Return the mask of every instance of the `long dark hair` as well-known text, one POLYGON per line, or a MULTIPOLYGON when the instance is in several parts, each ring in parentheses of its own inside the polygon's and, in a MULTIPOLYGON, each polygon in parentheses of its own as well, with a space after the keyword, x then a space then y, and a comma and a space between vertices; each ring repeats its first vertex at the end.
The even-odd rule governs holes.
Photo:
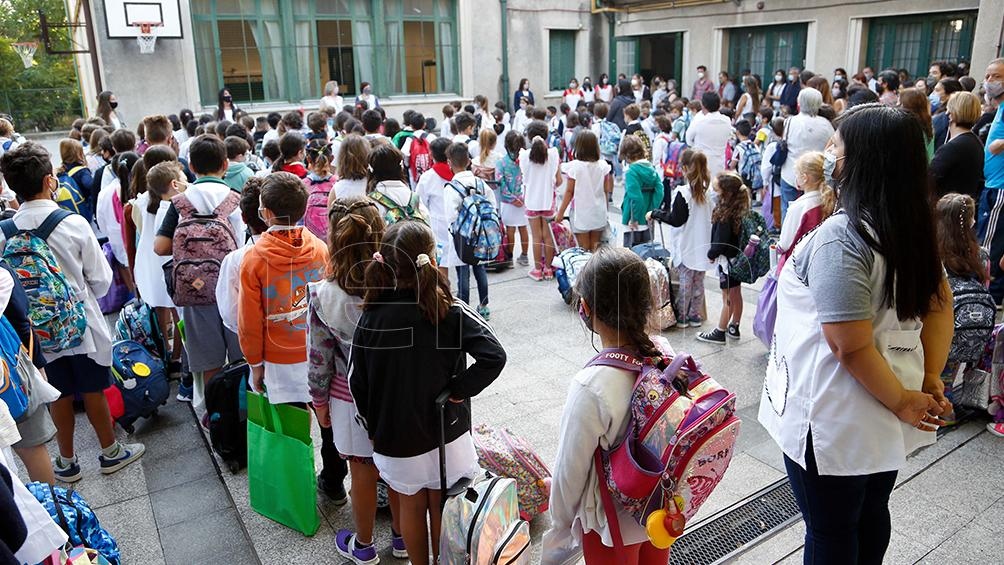
POLYGON ((120 183, 119 197, 122 205, 127 201, 128 192, 130 188, 130 184, 131 174, 137 162, 141 160, 140 156, 136 152, 129 151, 117 154, 112 160, 112 171, 120 183))
POLYGON ((280 157, 273 162, 272 172, 278 172, 282 171, 285 165, 291 163, 300 151, 303 150, 306 144, 305 140, 299 132, 293 131, 288 131, 282 135, 279 141, 280 157))
POLYGON ((922 317, 930 312, 933 298, 937 297, 942 280, 942 265, 937 246, 931 209, 930 186, 927 179, 927 161, 924 133, 920 123, 910 111, 877 104, 867 104, 852 108, 843 115, 837 129, 845 147, 845 156, 839 182, 839 202, 856 231, 872 249, 883 256, 886 264, 883 294, 883 305, 895 308, 900 320, 922 317))
MULTIPOLYGON (((216 114, 216 120, 225 120, 224 98, 224 94, 229 92, 228 88, 224 87, 219 91, 218 96, 218 108, 216 114)), ((237 112, 237 107, 234 103, 231 95, 231 109, 233 115, 237 112)))
POLYGON ((984 282, 987 278, 986 265, 981 257, 980 248, 972 225, 975 219, 976 203, 970 195, 951 193, 941 197, 936 206, 937 236, 939 250, 946 270, 954 275, 972 277, 984 282))
POLYGON ((597 320, 618 331, 619 340, 630 343, 640 355, 647 357, 657 357, 662 355, 650 338, 646 329, 647 316, 652 304, 652 298, 648 270, 639 256, 627 249, 603 246, 599 249, 588 262, 576 279, 574 289, 577 301, 585 301, 590 311, 590 320, 597 320))
POLYGON ((97 115, 104 120, 106 124, 111 124, 111 115, 116 112, 111 106, 111 97, 114 93, 111 91, 103 91, 97 95, 97 115))
POLYGON ((381 144, 369 153, 369 162, 370 172, 368 184, 368 190, 373 191, 380 182, 389 181, 399 181, 407 183, 403 167, 403 156, 392 144, 381 144))
POLYGON ((522 91, 525 84, 528 83, 528 78, 521 78, 519 82, 519 86, 517 87, 517 91, 522 91))
POLYGON ((531 162, 538 164, 546 164, 548 156, 548 148, 546 140, 548 136, 548 127, 543 121, 535 120, 526 127, 526 136, 530 141, 530 147, 529 158, 531 162))
POLYGON ((394 223, 386 229, 379 247, 379 258, 367 264, 365 279, 366 285, 363 308, 368 309, 380 303, 386 289, 414 289, 417 307, 423 318, 434 324, 444 320, 453 301, 448 280, 434 264, 419 265, 417 261, 420 254, 435 257, 436 241, 431 228, 419 221, 405 220, 394 223))

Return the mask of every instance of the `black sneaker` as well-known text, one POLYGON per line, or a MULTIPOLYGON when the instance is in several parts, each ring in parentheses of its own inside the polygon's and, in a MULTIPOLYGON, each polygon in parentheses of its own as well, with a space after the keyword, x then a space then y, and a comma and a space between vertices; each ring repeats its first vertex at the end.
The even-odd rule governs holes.
POLYGON ((317 480, 317 489, 329 497, 336 506, 341 506, 347 503, 348 498, 343 484, 330 482, 324 479, 323 475, 318 475, 317 480))
POLYGON ((723 345, 726 343, 726 332, 717 328, 712 329, 712 330, 698 334, 697 339, 701 341, 711 343, 723 345))
POLYGON ((730 324, 727 329, 727 337, 734 340, 739 340, 741 336, 740 337, 739 324, 730 324))

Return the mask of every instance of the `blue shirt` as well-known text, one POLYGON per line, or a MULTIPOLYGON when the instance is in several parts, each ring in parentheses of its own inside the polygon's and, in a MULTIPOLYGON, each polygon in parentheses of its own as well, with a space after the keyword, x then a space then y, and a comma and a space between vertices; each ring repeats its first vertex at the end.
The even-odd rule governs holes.
POLYGON ((991 188, 1004 189, 1004 152, 995 155, 991 153, 990 146, 994 141, 1004 139, 1004 107, 1003 103, 998 109, 989 131, 985 148, 985 159, 984 168, 985 186, 991 188))

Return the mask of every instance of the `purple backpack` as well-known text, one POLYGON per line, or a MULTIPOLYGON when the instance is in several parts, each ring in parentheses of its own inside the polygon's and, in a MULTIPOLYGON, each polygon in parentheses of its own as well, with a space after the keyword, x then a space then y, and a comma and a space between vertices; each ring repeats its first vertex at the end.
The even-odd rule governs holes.
POLYGON ((238 208, 240 197, 238 193, 231 191, 219 206, 210 214, 201 214, 184 194, 175 196, 172 201, 179 214, 179 220, 173 239, 173 300, 177 306, 195 306, 216 304, 215 291, 223 258, 231 252, 237 249, 238 241, 228 217, 238 208))
POLYGON ((328 202, 331 189, 336 180, 333 175, 325 179, 315 179, 312 174, 302 180, 308 189, 308 195, 306 211, 303 220, 303 224, 309 231, 322 240, 326 240, 328 229, 328 202))
POLYGON ((118 267, 119 265, 115 258, 110 243, 105 242, 102 247, 105 257, 112 269, 113 275, 112 283, 107 293, 102 297, 98 299, 99 306, 103 314, 110 314, 118 311, 129 301, 133 298, 133 294, 128 288, 125 283, 118 267))

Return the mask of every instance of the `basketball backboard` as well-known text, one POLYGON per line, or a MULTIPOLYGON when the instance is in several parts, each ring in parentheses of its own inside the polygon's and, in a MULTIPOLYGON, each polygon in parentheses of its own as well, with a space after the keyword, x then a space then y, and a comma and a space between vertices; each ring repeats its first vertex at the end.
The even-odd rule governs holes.
POLYGON ((180 14, 180 0, 105 0, 104 3, 107 32, 110 39, 121 38, 136 38, 140 30, 135 24, 141 22, 160 23, 156 31, 157 38, 183 38, 183 33, 180 14))

